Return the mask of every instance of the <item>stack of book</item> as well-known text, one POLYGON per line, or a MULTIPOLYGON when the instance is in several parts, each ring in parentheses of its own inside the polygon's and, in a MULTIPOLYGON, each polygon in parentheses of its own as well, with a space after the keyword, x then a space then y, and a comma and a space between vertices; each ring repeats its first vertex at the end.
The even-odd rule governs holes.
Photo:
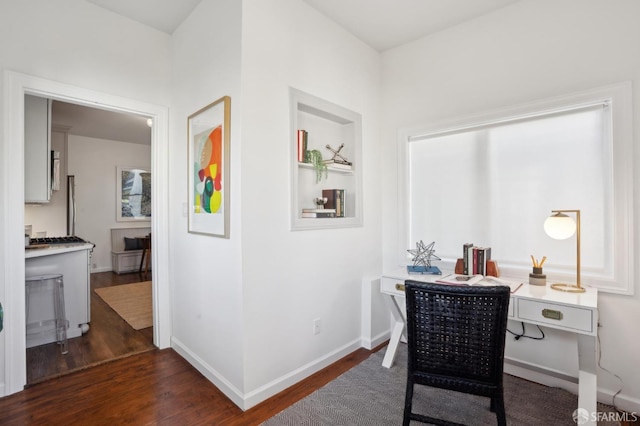
POLYGON ((328 199, 324 206, 328 209, 335 209, 336 214, 335 217, 345 217, 345 189, 322 189, 322 197, 328 199))
POLYGON ((330 208, 303 208, 302 211, 302 218, 336 218, 336 209, 330 208))
POLYGON ((297 158, 298 162, 305 162, 307 148, 308 134, 306 130, 299 129, 297 132, 297 158))
POLYGON ((463 275, 474 275, 478 274, 483 275, 487 275, 487 263, 491 258, 491 247, 480 247, 476 246, 472 243, 465 243, 463 246, 463 275))
POLYGON ((352 163, 350 162, 345 161, 341 161, 334 159, 329 159, 327 160, 323 160, 323 164, 327 165, 327 166, 335 169, 348 170, 352 170, 352 163))

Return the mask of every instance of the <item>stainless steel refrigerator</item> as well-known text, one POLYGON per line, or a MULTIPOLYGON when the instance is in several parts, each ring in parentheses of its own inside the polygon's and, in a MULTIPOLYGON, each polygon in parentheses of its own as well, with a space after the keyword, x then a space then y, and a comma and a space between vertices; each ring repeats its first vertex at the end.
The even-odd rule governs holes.
POLYGON ((70 174, 67 178, 67 236, 75 236, 76 213, 75 186, 75 176, 70 174))

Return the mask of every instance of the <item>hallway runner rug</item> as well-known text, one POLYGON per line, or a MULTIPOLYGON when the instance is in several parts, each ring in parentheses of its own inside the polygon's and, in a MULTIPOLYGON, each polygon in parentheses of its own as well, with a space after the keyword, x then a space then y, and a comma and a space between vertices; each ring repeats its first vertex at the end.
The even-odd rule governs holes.
POLYGON ((137 283, 98 288, 94 290, 96 294, 133 328, 137 330, 153 326, 151 287, 151 281, 146 281, 137 283))

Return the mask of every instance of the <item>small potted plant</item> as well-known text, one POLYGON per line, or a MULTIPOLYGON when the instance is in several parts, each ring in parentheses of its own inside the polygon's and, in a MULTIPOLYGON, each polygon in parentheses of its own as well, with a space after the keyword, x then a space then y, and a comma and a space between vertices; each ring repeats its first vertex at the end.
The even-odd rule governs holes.
POLYGON ((316 183, 319 183, 321 181, 323 172, 326 178, 328 174, 327 169, 327 165, 323 163, 322 153, 318 150, 313 150, 308 150, 305 155, 305 162, 312 164, 316 172, 316 183))

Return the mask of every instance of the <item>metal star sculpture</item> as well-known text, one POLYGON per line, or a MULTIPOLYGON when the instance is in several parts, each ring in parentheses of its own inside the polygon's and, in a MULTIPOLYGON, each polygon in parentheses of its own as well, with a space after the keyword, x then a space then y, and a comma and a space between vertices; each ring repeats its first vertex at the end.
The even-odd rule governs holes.
POLYGON ((412 260, 414 266, 422 265, 427 269, 431 267, 431 260, 442 260, 434 254, 435 250, 434 249, 435 242, 430 243, 429 245, 425 245, 421 239, 420 241, 416 243, 416 249, 409 249, 407 250, 410 254, 414 256, 412 260))

